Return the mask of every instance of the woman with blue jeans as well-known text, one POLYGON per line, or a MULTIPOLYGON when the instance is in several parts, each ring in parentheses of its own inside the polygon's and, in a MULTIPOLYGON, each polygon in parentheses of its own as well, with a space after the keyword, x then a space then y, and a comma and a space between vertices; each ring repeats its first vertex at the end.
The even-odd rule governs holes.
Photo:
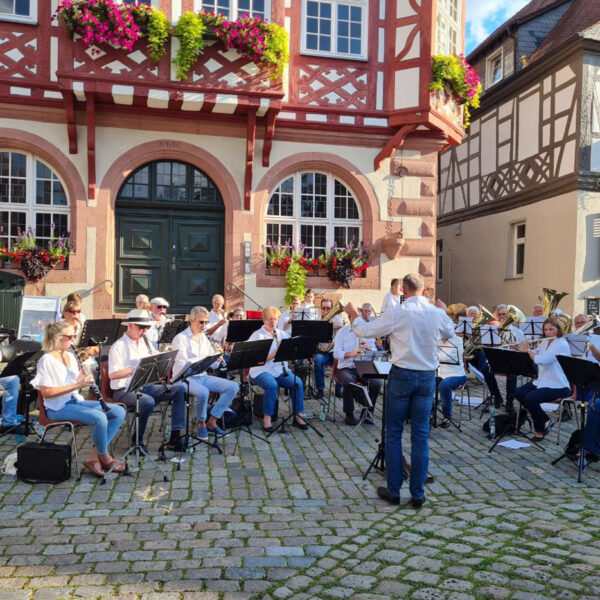
POLYGON ((287 366, 279 362, 272 362, 282 339, 290 337, 289 335, 276 327, 281 313, 275 306, 268 306, 263 311, 262 316, 264 325, 250 336, 249 341, 271 339, 272 342, 267 360, 264 365, 251 368, 249 374, 250 382, 264 389, 263 414, 263 430, 267 433, 273 433, 272 418, 280 386, 291 390, 291 398, 296 416, 291 424, 303 430, 309 429, 307 423, 299 416, 303 409, 303 387, 301 379, 294 376, 292 372, 288 370, 287 366))
POLYGON ((125 463, 118 463, 108 452, 108 446, 121 426, 125 418, 125 411, 121 405, 112 404, 108 412, 103 412, 99 402, 84 400, 78 390, 93 383, 93 377, 82 372, 74 355, 70 350, 75 337, 75 329, 68 323, 63 321, 58 323, 51 323, 47 325, 42 343, 45 353, 38 363, 36 376, 31 382, 33 387, 39 390, 42 396, 47 417, 52 420, 62 420, 77 421, 93 427, 92 438, 95 447, 89 459, 83 462, 84 466, 97 476, 103 477, 106 471, 111 469, 116 472, 125 471, 125 463))
POLYGON ((453 413, 453 401, 452 394, 455 389, 466 383, 467 379, 463 359, 463 342, 461 338, 456 335, 448 340, 442 340, 438 348, 438 356, 439 364, 437 376, 439 395, 442 402, 442 408, 443 418, 439 427, 448 428, 450 425, 453 413))
POLYGON ((1 422, 0 433, 13 430, 20 422, 17 416, 17 404, 19 393, 20 380, 18 376, 14 375, 0 378, 0 386, 4 391, 1 399, 2 405, 2 418, 1 422))
POLYGON ((535 432, 534 439, 543 440, 554 424, 542 409, 541 404, 545 402, 551 402, 557 399, 569 397, 571 393, 570 385, 557 359, 558 355, 570 356, 570 350, 569 345, 565 338, 560 323, 554 318, 547 318, 543 324, 543 338, 535 350, 530 350, 528 342, 522 342, 522 347, 527 351, 538 368, 538 377, 532 382, 526 384, 516 390, 515 397, 529 413, 532 418, 535 432))

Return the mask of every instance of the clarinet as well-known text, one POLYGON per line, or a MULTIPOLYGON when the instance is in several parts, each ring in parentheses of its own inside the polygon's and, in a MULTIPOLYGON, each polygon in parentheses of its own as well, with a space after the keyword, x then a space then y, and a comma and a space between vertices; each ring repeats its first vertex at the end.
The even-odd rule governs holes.
MULTIPOLYGON (((277 331, 275 327, 273 330, 273 338, 276 344, 276 348, 277 350, 279 346, 279 342, 277 336, 277 331)), ((285 365, 285 361, 282 361, 281 365, 282 367, 282 373, 284 377, 288 377, 288 373, 287 369, 285 365)))
POLYGON ((221 355, 217 362, 217 369, 220 371, 227 371, 227 366, 224 358, 222 355, 224 354, 224 350, 220 343, 216 342, 213 338, 205 334, 208 340, 213 352, 221 355))
MULTIPOLYGON (((97 384, 93 381, 90 385, 91 390, 95 393, 103 411, 105 412, 109 412, 110 408, 105 401, 97 384)), ((92 375, 88 369, 85 364, 83 359, 78 352, 77 347, 73 344, 71 347, 72 351, 74 354, 81 370, 87 375, 92 375)))

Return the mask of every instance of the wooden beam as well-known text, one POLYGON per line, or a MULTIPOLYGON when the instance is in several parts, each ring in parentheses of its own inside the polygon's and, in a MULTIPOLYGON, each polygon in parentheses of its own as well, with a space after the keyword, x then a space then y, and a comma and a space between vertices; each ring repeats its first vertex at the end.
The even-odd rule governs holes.
POLYGON ((407 136, 418 127, 415 123, 411 125, 405 125, 398 130, 386 144, 382 150, 378 154, 374 160, 374 170, 377 171, 384 159, 392 157, 395 150, 403 145, 407 136))
POLYGON ((244 184, 244 210, 250 210, 251 204, 251 198, 253 171, 254 151, 256 132, 256 110, 251 110, 248 114, 247 127, 246 152, 245 177, 244 184))
POLYGON ((78 150, 77 145, 77 134, 75 117, 74 98, 72 90, 68 89, 60 89, 65 102, 66 117, 67 123, 67 130, 69 146, 69 154, 77 154, 78 150))
POLYGON ((276 118, 278 111, 271 109, 267 112, 267 121, 265 131, 265 135, 264 139, 263 150, 262 163, 263 167, 269 167, 270 159, 270 155, 275 129, 276 118))
POLYGON ((96 112, 95 93, 87 93, 86 101, 87 148, 88 176, 88 199, 95 199, 96 193, 96 173, 95 140, 96 112))

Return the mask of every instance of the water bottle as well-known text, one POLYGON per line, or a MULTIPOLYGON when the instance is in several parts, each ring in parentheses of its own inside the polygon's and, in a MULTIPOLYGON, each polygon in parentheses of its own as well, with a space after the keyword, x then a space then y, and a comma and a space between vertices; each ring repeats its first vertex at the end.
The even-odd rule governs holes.
POLYGON ((326 419, 326 406, 325 402, 321 402, 320 406, 320 410, 319 419, 324 422, 326 419))
POLYGON ((41 438, 44 432, 44 429, 36 418, 32 418, 31 424, 34 430, 41 440, 41 438))
POLYGON ((496 435, 495 422, 495 413, 496 411, 495 402, 493 398, 489 408, 489 417, 490 435, 490 439, 494 440, 496 435))

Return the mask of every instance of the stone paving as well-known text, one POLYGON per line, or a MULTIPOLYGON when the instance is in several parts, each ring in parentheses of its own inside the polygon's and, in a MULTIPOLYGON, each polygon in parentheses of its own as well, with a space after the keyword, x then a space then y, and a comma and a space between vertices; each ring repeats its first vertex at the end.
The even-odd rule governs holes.
MULTIPOLYGON (((600 470, 596 464, 585 470, 583 484, 576 484, 576 469, 567 459, 552 467, 549 462, 560 454, 555 431, 543 442, 546 453, 533 447, 517 450, 498 448, 491 454, 477 412, 461 431, 437 429, 432 432, 430 472, 436 480, 427 486, 427 502, 421 510, 390 506, 377 499, 376 488, 384 482, 380 473, 372 472, 365 481, 362 476, 375 453, 379 427, 345 427, 339 411, 337 423, 313 421, 325 437, 295 429, 267 444, 243 434, 234 456, 235 436, 224 440, 224 456, 202 445, 177 471, 174 462, 165 463, 172 479, 167 484, 147 463, 132 477, 115 477, 102 487, 89 473, 58 485, 27 485, 10 476, 0 476, 0 600, 31 600, 79 598, 117 598, 143 600, 325 599, 380 600, 391 598, 434 600, 510 599, 519 600, 600 600, 600 470)), ((0 460, 16 448, 14 438, 0 439, 0 460)), ((158 448, 158 414, 152 420, 151 450, 158 448)), ((563 425, 562 448, 574 426, 570 423, 563 425)), ((123 432, 117 440, 117 454, 125 449, 126 436, 123 432)), ((85 454, 91 441, 84 428, 81 435, 85 454)), ((316 404, 308 401, 307 410, 316 410, 316 404)), ((403 504, 409 493, 403 488, 403 504)))

